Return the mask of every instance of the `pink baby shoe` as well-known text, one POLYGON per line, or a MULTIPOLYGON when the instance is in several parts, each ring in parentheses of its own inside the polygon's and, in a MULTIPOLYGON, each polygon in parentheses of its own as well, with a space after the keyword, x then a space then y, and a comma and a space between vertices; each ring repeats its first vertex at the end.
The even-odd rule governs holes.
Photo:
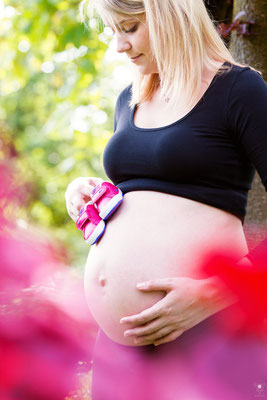
POLYGON ((85 206, 81 208, 78 219, 77 218, 76 225, 78 230, 82 230, 85 241, 91 245, 95 244, 101 237, 105 230, 105 223, 100 217, 97 210, 92 201, 89 201, 85 206))
POLYGON ((100 217, 104 220, 107 220, 114 212, 118 208, 121 203, 123 199, 123 195, 120 189, 112 184, 108 182, 103 182, 97 186, 93 190, 91 198, 93 203, 97 209, 100 217))

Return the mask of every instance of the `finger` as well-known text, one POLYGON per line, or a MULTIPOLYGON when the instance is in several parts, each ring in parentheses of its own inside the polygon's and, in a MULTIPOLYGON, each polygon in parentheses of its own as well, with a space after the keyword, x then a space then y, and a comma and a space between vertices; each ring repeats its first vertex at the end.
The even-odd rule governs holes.
POLYGON ((76 207, 78 211, 80 210, 82 206, 83 206, 92 199, 92 193, 95 187, 86 183, 84 183, 84 184, 74 191, 73 190, 73 194, 70 196, 69 197, 69 202, 76 207))
POLYGON ((80 177, 71 182, 68 186, 65 193, 65 198, 67 202, 69 202, 73 201, 73 197, 77 194, 78 194, 82 197, 83 196, 91 196, 91 194, 93 190, 96 185, 93 182, 93 178, 84 178, 80 177))
POLYGON ((76 223, 76 222, 78 218, 78 216, 77 215, 72 213, 70 216, 72 220, 76 223))
POLYGON ((82 202, 84 202, 83 196, 80 192, 76 190, 75 192, 73 189, 72 192, 67 193, 69 194, 65 194, 66 201, 66 205, 68 212, 69 212, 73 211, 73 207, 76 208, 81 205, 82 202))
POLYGON ((76 221, 76 217, 74 212, 72 210, 68 210, 68 213, 71 219, 75 222, 76 221))
POLYGON ((70 217, 70 218, 74 219, 74 211, 73 206, 67 203, 66 206, 68 214, 70 217))
POLYGON ((138 289, 150 291, 155 290, 159 290, 168 291, 172 289, 174 285, 173 278, 160 278, 162 279, 157 279, 139 283, 136 286, 138 289))
POLYGON ((75 223, 78 217, 78 214, 76 209, 71 207, 68 211, 68 213, 71 219, 72 219, 75 223))
POLYGON ((77 213, 79 214, 80 209, 87 203, 86 199, 79 194, 75 194, 77 195, 73 196, 72 200, 69 207, 73 213, 74 212, 76 215, 77 213))
POLYGON ((104 182, 104 180, 100 178, 94 177, 90 177, 88 180, 89 185, 93 185, 91 186, 95 187, 103 182, 104 182))
POLYGON ((174 331, 173 331, 167 335, 160 339, 156 340, 153 344, 156 346, 160 344, 161 344, 165 343, 170 342, 178 338, 178 337, 184 332, 180 330, 176 330, 174 331))
POLYGON ((93 188, 92 186, 84 186, 86 187, 82 187, 76 188, 74 191, 74 187, 72 190, 66 198, 66 203, 71 205, 75 205, 76 206, 88 201, 91 199, 93 188))
POLYGON ((71 207, 67 207, 67 210, 70 217, 75 223, 79 215, 79 210, 74 206, 69 206, 71 207))
POLYGON ((79 216, 80 211, 82 207, 84 207, 87 202, 85 200, 81 199, 77 200, 69 206, 67 207, 68 211, 69 214, 72 219, 76 222, 76 221, 79 216))
POLYGON ((163 319, 157 318, 156 319, 149 323, 145 325, 141 325, 140 327, 129 329, 128 330, 124 332, 124 336, 129 337, 131 336, 136 337, 138 336, 149 335, 155 332, 156 332, 163 327, 164 321, 161 320, 163 319))
POLYGON ((154 342, 156 341, 154 340, 160 339, 166 336, 173 331, 173 326, 164 326, 163 328, 158 330, 152 334, 150 335, 146 335, 137 337, 134 339, 134 343, 142 344, 143 343, 147 341, 154 342))
POLYGON ((84 184, 84 185, 80 187, 80 194, 84 196, 91 197, 93 189, 94 189, 94 186, 86 184, 84 184))
POLYGON ((159 301, 151 307, 145 310, 138 314, 121 318, 119 323, 128 323, 139 324, 143 324, 149 321, 151 321, 163 314, 167 313, 164 307, 165 307, 165 303, 164 298, 163 299, 159 301))

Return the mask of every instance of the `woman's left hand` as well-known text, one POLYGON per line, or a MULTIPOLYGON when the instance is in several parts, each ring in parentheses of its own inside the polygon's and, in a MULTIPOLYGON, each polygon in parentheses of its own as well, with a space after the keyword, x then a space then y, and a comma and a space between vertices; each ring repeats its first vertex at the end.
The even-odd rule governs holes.
POLYGON ((132 328, 124 332, 124 336, 133 338, 135 344, 144 345, 152 344, 157 345, 175 340, 178 337, 184 332, 202 321, 229 304, 222 301, 220 283, 212 278, 200 279, 199 280, 186 277, 171 277, 143 282, 144 286, 137 285, 138 289, 144 291, 166 291, 166 296, 149 308, 138 314, 122 318, 119 322, 131 324, 132 328))

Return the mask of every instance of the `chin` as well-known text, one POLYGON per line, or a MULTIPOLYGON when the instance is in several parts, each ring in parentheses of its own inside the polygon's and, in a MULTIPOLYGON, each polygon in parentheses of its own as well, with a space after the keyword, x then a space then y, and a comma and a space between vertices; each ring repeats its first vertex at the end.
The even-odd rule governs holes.
POLYGON ((140 74, 144 75, 148 75, 157 74, 158 72, 159 71, 149 69, 145 69, 144 67, 144 69, 140 68, 139 70, 140 74))
POLYGON ((156 74, 158 73, 157 67, 156 69, 155 66, 136 65, 136 67, 139 73, 143 75, 147 75, 156 74))

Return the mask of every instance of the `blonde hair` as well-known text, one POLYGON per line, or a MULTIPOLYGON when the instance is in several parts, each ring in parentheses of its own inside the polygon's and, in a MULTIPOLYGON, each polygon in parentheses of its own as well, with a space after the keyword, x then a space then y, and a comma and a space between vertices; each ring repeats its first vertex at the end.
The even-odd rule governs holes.
MULTIPOLYGON (((203 0, 145 0, 141 1, 135 0, 83 0, 80 7, 81 14, 84 22, 89 10, 96 10, 101 19, 110 25, 115 27, 115 22, 120 16, 129 17, 133 16, 138 19, 141 14, 145 14, 148 25, 151 49, 157 64, 158 74, 143 75, 136 71, 133 81, 130 107, 150 99, 160 84, 161 90, 161 97, 170 98, 178 106, 192 107, 195 103, 202 84, 203 75, 205 71, 218 72, 218 63, 227 61, 231 64, 243 67, 247 67, 260 73, 252 67, 246 64, 239 64, 233 57, 217 31, 214 22, 208 12, 203 0)), ((231 70, 232 66, 223 65, 218 73, 231 70)))

